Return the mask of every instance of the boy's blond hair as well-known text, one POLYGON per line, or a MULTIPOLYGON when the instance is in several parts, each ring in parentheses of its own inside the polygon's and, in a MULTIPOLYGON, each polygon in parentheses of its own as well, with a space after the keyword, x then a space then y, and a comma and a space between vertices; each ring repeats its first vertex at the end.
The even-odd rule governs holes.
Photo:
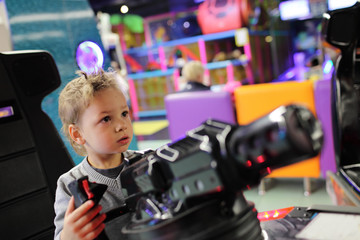
POLYGON ((182 75, 185 79, 187 81, 196 81, 202 83, 204 71, 204 68, 201 62, 199 61, 190 61, 185 64, 182 70, 182 75))
POLYGON ((78 144, 71 138, 68 130, 70 124, 74 124, 78 123, 79 117, 82 111, 89 106, 89 104, 94 97, 96 93, 104 89, 113 88, 117 89, 121 91, 119 84, 116 79, 115 74, 117 73, 110 71, 106 72, 102 69, 100 69, 96 72, 88 74, 83 71, 78 71, 76 72, 79 76, 68 83, 61 92, 59 96, 59 105, 58 110, 60 118, 62 122, 62 128, 63 132, 69 141, 76 153, 82 156, 86 156, 86 151, 84 147, 78 144))

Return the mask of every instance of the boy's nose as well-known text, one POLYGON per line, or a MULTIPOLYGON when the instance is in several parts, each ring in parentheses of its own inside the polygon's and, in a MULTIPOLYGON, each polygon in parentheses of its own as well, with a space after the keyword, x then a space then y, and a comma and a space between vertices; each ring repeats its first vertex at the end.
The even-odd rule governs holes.
POLYGON ((123 130, 125 130, 126 126, 125 126, 124 122, 120 121, 119 120, 115 126, 115 132, 119 132, 123 130))
POLYGON ((115 127, 115 132, 121 132, 119 131, 123 130, 122 126, 123 125, 119 124, 115 127))

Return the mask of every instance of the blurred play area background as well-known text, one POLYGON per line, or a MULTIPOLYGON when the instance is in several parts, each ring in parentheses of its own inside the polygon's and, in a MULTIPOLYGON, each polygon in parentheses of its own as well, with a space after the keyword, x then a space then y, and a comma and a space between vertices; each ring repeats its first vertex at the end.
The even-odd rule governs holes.
POLYGON ((89 2, 96 14, 97 24, 105 51, 110 55, 110 59, 118 64, 120 73, 128 80, 137 144, 141 148, 149 141, 159 141, 160 146, 168 139, 166 131, 167 125, 164 97, 181 88, 181 68, 186 61, 199 60, 206 66, 205 76, 214 91, 222 89, 232 92, 239 86, 275 82, 329 79, 333 70, 334 60, 338 54, 337 50, 325 45, 321 38, 321 20, 323 12, 351 5, 356 1, 305 0, 289 1, 268 0, 200 1, 168 1, 157 4, 152 2, 147 4, 143 1, 142 5, 129 2, 107 4, 100 1, 93 0, 89 2), (127 3, 129 11, 125 14, 118 11, 127 3))
MULTIPOLYGON (((10 29, 8 36, 2 33, 1 51, 38 49, 47 50, 52 54, 57 64, 62 81, 61 87, 44 99, 43 108, 60 132, 61 125, 57 112, 57 97, 59 92, 66 83, 75 77, 75 71, 79 69, 91 71, 94 65, 117 69, 120 78, 125 80, 132 112, 135 136, 130 149, 156 148, 171 142, 168 129, 169 125, 164 99, 167 95, 175 92, 181 88, 181 69, 186 61, 200 60, 206 68, 205 77, 213 91, 224 91, 234 94, 237 89, 252 85, 273 84, 288 82, 310 82, 315 85, 319 81, 327 81, 331 78, 339 51, 325 43, 321 38, 323 12, 353 5, 357 1, 351 0, 168 0, 77 0, 30 1, 24 0, 0 0, 0 33, 5 29, 10 29)), ((287 195, 294 206, 294 199, 324 203, 331 203, 330 199, 325 190, 324 181, 314 184, 320 188, 306 199, 301 191, 297 191, 294 196, 287 195)), ((287 186, 283 193, 302 185, 302 181, 294 180, 282 182, 287 186)), ((66 143, 75 164, 83 159, 74 153, 70 145, 66 143)), ((319 166, 317 176, 320 180, 325 177, 319 166)), ((258 200, 276 204, 279 200, 273 200, 258 200)), ((268 206, 258 205, 262 211, 268 206)), ((278 208, 282 206, 272 205, 268 208, 278 208)), ((270 196, 278 193, 271 190, 270 196)), ((257 194, 253 194, 252 199, 258 198, 257 194)), ((184 115, 184 119, 193 117, 184 115)))
POLYGON ((122 74, 128 81, 134 120, 134 126, 138 149, 149 147, 154 148, 168 142, 167 122, 164 97, 181 88, 181 68, 186 61, 199 60, 206 66, 206 79, 214 91, 224 89, 232 93, 238 86, 278 82, 329 79, 333 70, 334 60, 339 52, 324 43, 321 38, 321 23, 322 15, 325 11, 352 5, 355 1, 337 1, 315 0, 279 1, 275 0, 235 1, 167 1, 160 4, 151 3, 142 5, 128 2, 112 5, 93 0, 90 4, 96 13, 98 27, 105 50, 110 55, 111 61, 116 61, 122 74), (129 5, 129 11, 124 14, 119 12, 125 3, 129 5))

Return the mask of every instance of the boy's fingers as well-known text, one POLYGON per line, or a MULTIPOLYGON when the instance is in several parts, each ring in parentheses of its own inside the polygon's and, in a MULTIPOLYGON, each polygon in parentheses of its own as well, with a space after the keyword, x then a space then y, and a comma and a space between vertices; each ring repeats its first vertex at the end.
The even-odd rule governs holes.
POLYGON ((96 229, 85 236, 85 239, 95 239, 105 228, 105 224, 103 223, 101 223, 96 229))
POLYGON ((100 212, 102 208, 102 206, 101 205, 97 205, 97 206, 83 214, 78 220, 79 224, 80 222, 82 226, 83 226, 89 222, 97 216, 100 212))
MULTIPOLYGON (((99 205, 97 206, 92 208, 92 209, 82 212, 79 213, 81 214, 78 218, 76 214, 76 218, 75 223, 76 221, 75 229, 84 232, 86 232, 86 228, 84 231, 84 227, 88 225, 89 223, 91 224, 93 220, 94 220, 101 210, 102 209, 101 205, 99 205)), ((74 212, 74 214, 76 210, 77 211, 76 209, 74 212)))
MULTIPOLYGON (((76 209, 75 209, 71 212, 71 217, 73 221, 77 221, 81 218, 94 206, 94 202, 91 200, 89 200, 87 201, 76 209)), ((73 204, 73 208, 75 208, 74 206, 73 204)))
POLYGON ((97 232, 96 236, 100 233, 103 228, 101 225, 104 225, 103 222, 105 220, 106 216, 105 214, 100 214, 90 222, 87 223, 81 230, 83 231, 84 235, 88 235, 86 234, 93 232, 97 232), (101 230, 98 229, 100 228, 101 230))
POLYGON ((67 216, 72 212, 73 212, 75 208, 74 202, 74 198, 73 195, 70 199, 70 201, 69 201, 67 209, 65 213, 65 216, 67 216))

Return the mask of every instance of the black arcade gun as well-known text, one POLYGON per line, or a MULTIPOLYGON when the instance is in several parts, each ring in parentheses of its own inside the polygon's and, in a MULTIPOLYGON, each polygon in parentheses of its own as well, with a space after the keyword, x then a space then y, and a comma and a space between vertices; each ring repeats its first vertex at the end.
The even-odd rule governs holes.
POLYGON ((44 51, 16 51, 0 53, 0 227, 0 239, 54 239, 54 228, 53 222, 55 214, 53 208, 57 180, 60 175, 73 167, 73 163, 61 139, 50 118, 41 110, 41 102, 45 96, 60 86, 60 77, 55 63, 51 55, 44 51))

